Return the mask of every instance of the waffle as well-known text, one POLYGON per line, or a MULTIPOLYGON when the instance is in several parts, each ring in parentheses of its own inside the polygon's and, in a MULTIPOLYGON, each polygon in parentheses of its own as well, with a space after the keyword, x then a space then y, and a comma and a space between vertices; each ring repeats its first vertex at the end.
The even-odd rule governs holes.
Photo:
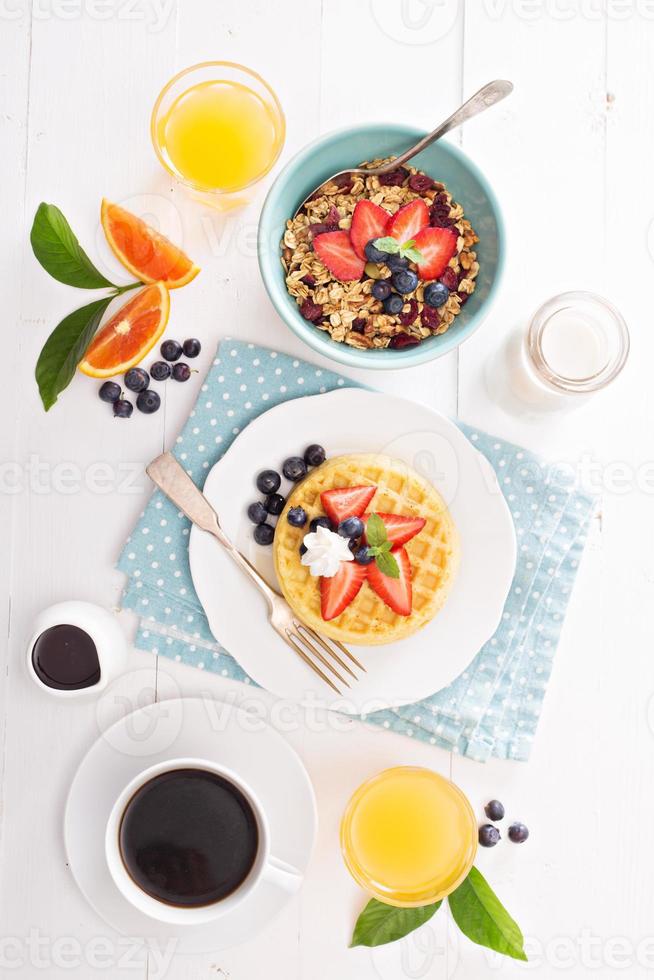
POLYGON ((402 461, 378 454, 358 454, 333 458, 315 469, 292 491, 277 524, 274 542, 275 571, 283 594, 298 617, 321 633, 349 644, 376 645, 394 642, 416 632, 432 619, 445 603, 453 582, 459 562, 459 544, 457 531, 445 503, 435 488, 402 461), (426 518, 425 528, 405 545, 412 567, 413 609, 408 617, 398 615, 379 598, 366 581, 352 603, 336 618, 326 623, 321 616, 320 583, 300 561, 299 549, 308 528, 295 528, 287 523, 286 514, 291 507, 302 506, 310 519, 324 513, 320 497, 321 492, 334 488, 374 484, 378 488, 370 506, 370 511, 426 518))

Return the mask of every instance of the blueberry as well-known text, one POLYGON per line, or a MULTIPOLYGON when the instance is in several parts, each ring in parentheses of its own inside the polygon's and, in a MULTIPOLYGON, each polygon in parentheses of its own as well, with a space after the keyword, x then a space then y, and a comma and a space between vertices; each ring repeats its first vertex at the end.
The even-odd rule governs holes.
POLYGON ((165 361, 155 361, 150 368, 150 373, 152 378, 157 381, 165 381, 171 376, 171 366, 165 361))
POLYGON ((497 844, 501 837, 500 832, 497 828, 490 824, 485 824, 479 828, 478 840, 481 846, 486 847, 493 847, 497 844))
POLYGON ((155 412, 159 409, 161 402, 159 394, 155 391, 151 389, 139 392, 136 402, 137 408, 142 412, 146 414, 151 414, 155 412))
POLYGON ((277 493, 272 493, 266 498, 265 505, 267 512, 277 517, 282 511, 285 504, 285 498, 277 493))
POLYGON ((308 446, 304 453, 304 460, 307 465, 312 466, 319 466, 326 460, 326 453, 324 448, 317 444, 313 444, 308 446))
POLYGON ((389 254, 376 247, 374 243, 375 239, 371 239, 366 245, 364 249, 366 257, 368 261, 379 264, 386 263, 389 258, 389 254))
POLYGON ((328 530, 332 530, 332 522, 328 517, 324 516, 318 516, 320 517, 313 518, 310 523, 310 531, 315 532, 318 527, 324 527, 328 529, 328 530))
POLYGON ((101 386, 98 393, 101 400, 111 403, 115 403, 121 396, 121 388, 119 384, 110 381, 106 381, 101 386))
POLYGON ((439 307, 448 301, 449 294, 449 290, 445 284, 439 281, 435 281, 428 284, 424 290, 424 302, 431 307, 439 307))
POLYGON ((257 544, 264 546, 269 546, 272 542, 274 538, 274 528, 270 525, 266 523, 263 523, 256 526, 253 533, 254 538, 257 544))
POLYGON ((391 295, 392 289, 389 281, 382 279, 374 282, 371 290, 373 297, 378 300, 383 301, 391 295))
POLYGON ((402 310, 404 303, 403 299, 396 294, 391 294, 383 303, 384 312, 390 315, 394 315, 399 314, 402 310))
POLYGON ((176 361, 181 357, 182 351, 181 345, 176 340, 166 340, 161 344, 160 351, 163 358, 167 361, 171 362, 176 361))
POLYGON ((362 546, 357 549, 354 554, 355 562, 361 565, 368 565, 374 561, 374 556, 371 555, 367 546, 362 546))
POLYGON ((508 834, 510 840, 515 843, 521 843, 526 841, 529 836, 529 830, 522 822, 515 822, 509 827, 508 834))
POLYGON ((129 418, 133 411, 133 405, 125 399, 121 398, 114 402, 113 409, 114 416, 120 418, 129 418))
POLYGON ((300 457, 291 457, 284 461, 282 468, 283 475, 292 482, 296 482, 304 478, 307 472, 307 466, 304 460, 300 457))
POLYGON ((503 819, 505 815, 505 809, 502 803, 497 800, 490 800, 485 807, 485 813, 488 818, 493 821, 499 821, 503 819))
POLYGON ((179 362, 173 365, 172 374, 173 379, 179 382, 186 382, 191 377, 191 370, 186 362, 179 362))
POLYGON ((304 509, 300 506, 296 507, 290 508, 287 514, 287 520, 290 525, 299 528, 304 527, 307 521, 307 515, 304 509))
POLYGON ((264 523, 267 518, 267 512, 266 508, 262 502, 257 501, 249 505, 247 510, 247 514, 249 518, 253 523, 258 525, 264 523))
POLYGON ((260 492, 266 494, 275 493, 279 488, 281 484, 281 477, 275 470, 264 470, 257 476, 256 485, 260 492))
POLYGON ((198 356, 201 350, 201 344, 199 340, 194 338, 189 338, 183 342, 183 352, 186 357, 190 358, 194 358, 198 356))
POLYGON ((302 543, 299 548, 299 552, 300 556, 303 556, 307 551, 308 550, 306 546, 302 543))
POLYGON ((417 288, 419 281, 417 274, 409 269, 400 269, 394 271, 392 277, 392 282, 393 286, 399 293, 406 294, 413 292, 417 288))
POLYGON ((125 386, 130 390, 134 392, 141 392, 147 389, 151 378, 146 370, 136 367, 128 370, 124 377, 125 386))
POLYGON ((341 536, 349 539, 361 537, 365 528, 364 523, 359 517, 349 517, 340 522, 337 528, 337 533, 341 536))
POLYGON ((391 271, 395 271, 408 268, 409 264, 409 260, 404 256, 397 254, 392 254, 387 259, 386 264, 391 271))

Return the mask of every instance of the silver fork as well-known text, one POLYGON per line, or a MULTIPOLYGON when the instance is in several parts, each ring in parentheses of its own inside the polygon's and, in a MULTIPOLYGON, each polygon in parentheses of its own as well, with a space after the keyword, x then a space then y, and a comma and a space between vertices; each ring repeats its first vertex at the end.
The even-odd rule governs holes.
POLYGON ((346 659, 365 673, 365 667, 338 641, 324 638, 297 618, 284 598, 271 588, 254 567, 236 548, 221 528, 218 516, 207 499, 171 453, 164 453, 151 462, 145 469, 152 480, 194 524, 213 535, 243 572, 249 576, 266 598, 269 608, 269 621, 275 631, 314 672, 338 694, 342 693, 325 671, 327 671, 343 685, 350 688, 350 683, 342 672, 347 673, 353 681, 358 679, 346 659), (341 672, 334 665, 334 661, 340 666, 341 672))

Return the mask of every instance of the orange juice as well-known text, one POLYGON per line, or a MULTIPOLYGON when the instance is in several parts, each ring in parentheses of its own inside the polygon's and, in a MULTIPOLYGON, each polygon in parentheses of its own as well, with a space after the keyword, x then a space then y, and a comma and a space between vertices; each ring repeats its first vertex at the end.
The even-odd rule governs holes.
POLYGON ((169 83, 159 97, 152 117, 152 136, 158 155, 167 168, 185 182, 200 190, 226 192, 239 190, 253 183, 267 173, 277 158, 284 140, 284 121, 280 106, 274 94, 258 76, 246 69, 227 63, 209 63, 183 72, 169 83))
POLYGON ((472 865, 477 847, 477 822, 467 798, 454 784, 429 769, 414 767, 398 767, 383 771, 362 785, 350 800, 341 824, 341 845, 346 865, 357 882, 374 897, 387 904, 403 907, 412 907, 433 903, 453 891, 467 875, 472 865))

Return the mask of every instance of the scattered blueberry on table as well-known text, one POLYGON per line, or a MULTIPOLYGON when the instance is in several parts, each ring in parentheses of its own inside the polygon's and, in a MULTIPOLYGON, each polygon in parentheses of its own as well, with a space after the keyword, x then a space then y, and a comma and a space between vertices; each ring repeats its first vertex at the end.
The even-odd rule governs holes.
POLYGON ((304 460, 307 465, 315 467, 322 464, 326 458, 326 454, 324 448, 317 444, 311 444, 305 451, 304 456, 304 460))
POLYGON ((150 381, 150 376, 146 370, 138 367, 135 367, 128 370, 124 376, 124 381, 125 385, 130 391, 137 392, 143 392, 148 388, 150 381))
POLYGON ((151 389, 147 389, 139 392, 136 402, 137 407, 143 414, 152 414, 159 409, 161 402, 159 394, 155 391, 151 389))
POLYGON ((274 528, 270 525, 266 523, 256 525, 254 532, 254 538, 257 544, 264 546, 268 546, 271 545, 274 537, 274 528))
POLYGON ((502 803, 498 800, 493 799, 488 802, 484 808, 486 816, 493 821, 499 821, 503 819, 505 815, 505 809, 502 803))
POLYGON ((195 338, 189 338, 184 341, 182 346, 184 355, 189 358, 195 358, 201 353, 201 344, 199 340, 195 338))
POLYGON ((182 356, 182 346, 175 340, 170 339, 162 342, 160 349, 160 353, 165 360, 171 362, 177 361, 182 356))
POLYGON ((510 840, 514 843, 523 843, 529 838, 529 831, 525 824, 516 821, 509 827, 508 834, 510 840))
POLYGON ((499 841, 501 836, 498 828, 490 824, 485 824, 480 827, 478 837, 480 845, 487 848, 495 846, 499 841))
POLYGON ((150 376, 156 381, 166 381, 171 375, 171 369, 170 364, 165 361, 155 361, 150 368, 150 376))
POLYGON ((132 403, 125 399, 120 398, 114 402, 113 411, 115 417, 122 418, 128 418, 132 415, 133 409, 132 403))
POLYGON ((178 362, 174 364, 172 371, 172 376, 175 381, 182 382, 188 381, 191 375, 191 370, 186 362, 178 362))
POLYGON ((99 396, 101 400, 110 403, 115 403, 121 396, 121 389, 119 384, 111 381, 106 381, 101 386, 99 390, 99 396))

